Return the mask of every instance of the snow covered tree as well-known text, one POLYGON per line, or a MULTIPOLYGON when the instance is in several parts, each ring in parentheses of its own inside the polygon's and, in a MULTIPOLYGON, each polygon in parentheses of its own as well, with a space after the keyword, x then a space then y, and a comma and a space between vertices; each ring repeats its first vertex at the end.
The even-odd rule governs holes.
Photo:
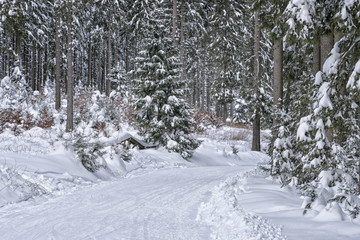
POLYGON ((306 74, 299 75, 305 80, 313 82, 317 90, 314 97, 310 97, 312 109, 305 117, 301 118, 297 132, 298 150, 295 157, 299 163, 296 174, 298 185, 305 197, 304 205, 305 209, 311 208, 320 211, 327 211, 334 209, 342 216, 342 210, 355 218, 359 212, 359 201, 357 197, 359 189, 355 182, 359 182, 358 160, 358 136, 359 125, 357 118, 359 104, 357 95, 356 79, 359 73, 358 63, 359 41, 358 37, 359 31, 356 26, 360 24, 358 14, 359 3, 355 1, 332 1, 328 3, 309 1, 291 1, 287 8, 291 16, 288 21, 290 34, 305 42, 311 39, 322 42, 319 51, 315 43, 313 54, 314 69, 306 74), (316 72, 316 67, 319 63, 318 53, 320 57, 320 71, 316 72))
POLYGON ((242 32, 241 23, 244 21, 242 12, 244 7, 242 1, 235 1, 231 0, 223 1, 217 1, 215 0, 211 2, 212 4, 212 10, 209 14, 209 48, 214 75, 212 76, 213 80, 212 87, 213 92, 212 94, 220 107, 222 108, 221 112, 225 122, 229 112, 228 106, 232 107, 238 83, 236 77, 241 55, 239 52, 239 47, 242 46, 241 42, 242 38, 240 37, 242 32))
POLYGON ((128 96, 129 92, 131 87, 126 75, 125 68, 119 64, 113 68, 107 76, 107 80, 111 86, 111 89, 116 89, 123 97, 128 96))
POLYGON ((172 36, 170 35, 169 26, 171 26, 171 9, 162 1, 154 1, 145 22, 141 48, 135 61, 135 69, 134 74, 135 80, 134 89, 136 96, 134 104, 136 112, 135 118, 138 122, 141 129, 141 133, 147 141, 157 142, 171 151, 175 151, 180 153, 182 157, 186 159, 192 156, 192 151, 197 148, 199 142, 191 137, 191 133, 194 126, 194 121, 190 120, 191 110, 183 98, 185 94, 185 83, 179 79, 180 69, 180 61, 176 49, 173 45, 172 36))

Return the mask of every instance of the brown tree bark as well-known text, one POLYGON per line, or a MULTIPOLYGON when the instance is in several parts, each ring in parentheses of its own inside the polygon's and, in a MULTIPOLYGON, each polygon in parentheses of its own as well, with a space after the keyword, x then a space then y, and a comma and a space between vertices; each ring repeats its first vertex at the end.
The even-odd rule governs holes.
MULTIPOLYGON (((321 55, 321 67, 324 71, 323 66, 326 60, 334 45, 334 37, 333 33, 329 33, 320 37, 321 43, 320 47, 321 55)), ((326 136, 327 138, 331 143, 334 139, 334 134, 332 129, 327 129, 326 132, 326 136)))
POLYGON ((312 67, 313 71, 312 71, 314 76, 316 75, 318 71, 321 71, 321 58, 320 43, 320 39, 318 38, 316 38, 313 47, 313 58, 312 67))
POLYGON ((38 60, 37 61, 37 89, 38 91, 42 91, 42 84, 43 80, 42 69, 42 58, 41 60, 42 53, 41 48, 42 47, 38 46, 38 51, 37 56, 38 60))
POLYGON ((173 26, 172 27, 172 31, 173 45, 176 46, 177 46, 177 24, 178 20, 177 11, 177 0, 173 0, 173 13, 172 22, 173 26))
POLYGON ((61 56, 60 37, 60 17, 59 13, 56 14, 55 25, 55 57, 56 61, 55 70, 55 108, 56 110, 60 110, 61 106, 60 77, 61 75, 61 56))
POLYGON ((108 30, 107 47, 107 60, 106 75, 105 79, 106 83, 105 84, 106 91, 106 96, 109 96, 110 94, 110 90, 111 86, 110 85, 110 81, 108 77, 109 73, 110 75, 111 67, 111 53, 112 55, 111 48, 111 24, 109 21, 108 26, 108 30))
POLYGON ((278 39, 274 41, 274 82, 273 91, 274 97, 274 104, 275 108, 280 109, 281 109, 283 96, 283 44, 282 39, 278 39))
POLYGON ((180 19, 181 23, 180 28, 180 50, 181 70, 181 74, 180 78, 182 82, 183 80, 184 82, 186 73, 185 71, 186 67, 185 50, 185 32, 184 34, 185 28, 185 0, 181 0, 181 12, 180 19))
POLYGON ((260 84, 260 28, 259 13, 258 9, 255 13, 254 18, 255 23, 254 36, 254 78, 253 78, 256 103, 254 116, 253 127, 252 152, 253 151, 260 151, 260 111, 258 101, 259 101, 260 93, 260 88, 259 90, 260 84))
POLYGON ((32 85, 32 90, 35 91, 36 89, 36 81, 37 83, 36 78, 36 43, 33 39, 32 44, 32 58, 31 63, 32 61, 31 72, 31 78, 32 82, 31 87, 32 85))
POLYGON ((72 0, 69 0, 67 8, 68 8, 67 25, 67 115, 66 128, 66 132, 70 132, 72 131, 74 127, 73 122, 73 48, 72 27, 72 0))
POLYGON ((334 45, 334 35, 331 33, 329 33, 325 35, 322 35, 320 39, 321 41, 320 49, 321 51, 321 68, 323 68, 323 65, 328 57, 328 56, 332 49, 334 45))

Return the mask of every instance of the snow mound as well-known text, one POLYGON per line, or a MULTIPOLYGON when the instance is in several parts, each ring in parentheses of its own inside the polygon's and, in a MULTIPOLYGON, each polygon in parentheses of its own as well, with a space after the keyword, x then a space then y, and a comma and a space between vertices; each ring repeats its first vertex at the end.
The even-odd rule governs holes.
POLYGON ((36 154, 30 151, 28 154, 20 153, 16 153, 0 152, 0 207, 8 204, 26 201, 38 196, 59 195, 69 194, 81 186, 86 186, 98 181, 96 177, 85 169, 82 165, 73 158, 71 154, 61 147, 58 146, 56 150, 48 154, 36 154))
POLYGON ((246 182, 247 177, 252 174, 256 174, 256 170, 251 172, 242 173, 234 177, 227 178, 224 182, 214 188, 210 201, 206 203, 202 203, 198 211, 197 221, 210 226, 212 231, 211 236, 212 239, 237 239, 260 240, 264 239, 268 240, 272 239, 275 240, 286 239, 282 234, 281 228, 272 224, 266 219, 260 216, 247 212, 239 205, 238 201, 242 193, 247 192, 246 182))
POLYGON ((53 149, 52 145, 55 141, 56 135, 50 130, 42 129, 38 127, 33 128, 17 136, 10 132, 6 131, 0 135, 0 152, 10 152, 32 154, 43 154, 51 152, 53 149))

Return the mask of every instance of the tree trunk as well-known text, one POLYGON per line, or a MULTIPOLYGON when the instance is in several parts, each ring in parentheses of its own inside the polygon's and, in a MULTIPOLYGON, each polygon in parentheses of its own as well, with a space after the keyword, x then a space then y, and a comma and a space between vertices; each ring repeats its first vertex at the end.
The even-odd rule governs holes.
POLYGON ((102 61, 103 63, 103 58, 105 58, 101 44, 99 47, 99 51, 97 67, 96 74, 97 72, 97 79, 98 89, 102 94, 103 92, 103 83, 102 79, 103 73, 103 67, 102 61))
POLYGON ((74 129, 73 124, 73 49, 72 28, 72 1, 70 0, 68 2, 68 6, 67 27, 67 39, 68 37, 67 46, 67 117, 66 128, 66 132, 70 132, 74 129))
MULTIPOLYGON (((321 66, 323 71, 324 71, 323 66, 329 54, 333 47, 334 43, 334 37, 332 33, 327 33, 329 34, 323 35, 321 37, 321 48, 320 46, 321 54, 321 66)), ((326 135, 327 139, 331 142, 335 139, 334 138, 333 130, 328 128, 326 130, 326 135)))
POLYGON ((106 96, 109 96, 110 94, 111 85, 110 87, 110 81, 108 77, 109 73, 110 75, 111 67, 111 24, 109 21, 108 26, 108 31, 107 48, 107 64, 105 78, 106 84, 106 96))
POLYGON ((227 103, 224 103, 223 106, 223 122, 226 123, 227 118, 227 114, 228 110, 227 107, 227 103))
POLYGON ((260 110, 259 106, 260 88, 259 90, 260 84, 260 26, 259 17, 259 13, 258 9, 255 13, 254 18, 255 23, 254 36, 254 56, 255 54, 254 63, 254 83, 255 99, 256 97, 255 104, 255 109, 253 125, 252 151, 260 151, 260 110))
POLYGON ((91 35, 89 36, 88 49, 88 79, 87 86, 91 86, 93 85, 92 82, 92 42, 91 35))
POLYGON ((202 98, 201 105, 200 109, 203 110, 205 109, 205 103, 207 100, 207 94, 208 94, 206 90, 207 81, 206 64, 206 43, 204 40, 202 46, 204 50, 202 52, 201 60, 202 66, 202 70, 201 68, 202 74, 202 98))
POLYGON ((181 81, 185 81, 185 79, 186 71, 185 73, 186 68, 185 49, 185 32, 184 34, 185 28, 184 30, 185 24, 185 0, 182 0, 181 3, 181 12, 180 19, 181 17, 180 34, 180 38, 181 44, 180 48, 181 71, 181 75, 180 77, 181 81))
POLYGON ((36 89, 36 43, 33 39, 32 44, 32 59, 31 76, 32 82, 31 87, 32 85, 32 90, 35 91, 36 89))
POLYGON ((48 48, 46 43, 45 42, 44 53, 44 62, 43 77, 43 85, 45 86, 47 80, 48 74, 48 48))
POLYGON ((211 106, 210 102, 212 101, 210 100, 211 94, 210 96, 211 89, 210 80, 208 77, 204 79, 206 79, 206 107, 207 111, 211 112, 209 111, 211 111, 211 106))
POLYGON ((61 97, 60 86, 61 68, 60 70, 61 64, 61 56, 60 37, 60 18, 59 13, 57 13, 55 23, 55 56, 56 60, 55 71, 55 108, 56 110, 60 110, 61 104, 61 97))
POLYGON ((125 44, 124 49, 125 47, 124 51, 125 49, 125 70, 127 74, 129 71, 129 54, 128 33, 126 29, 125 32, 125 44))
POLYGON ((173 23, 172 31, 173 45, 176 46, 177 46, 177 37, 176 39, 177 31, 177 24, 178 20, 177 11, 177 0, 173 0, 173 12, 172 25, 173 23))
POLYGON ((38 46, 38 52, 37 56, 38 60, 37 61, 37 89, 38 91, 42 91, 42 58, 41 60, 42 53, 41 48, 42 47, 38 46))
POLYGON ((113 60, 114 58, 113 62, 114 60, 113 66, 117 67, 119 63, 118 49, 119 49, 118 47, 119 43, 118 45, 118 40, 116 40, 120 38, 119 33, 119 28, 120 27, 116 26, 115 35, 115 39, 113 45, 114 45, 113 50, 114 53, 113 60))
POLYGON ((16 31, 16 39, 15 48, 16 56, 16 60, 19 61, 18 63, 21 70, 22 64, 22 59, 20 55, 21 55, 21 33, 18 31, 16 31))
POLYGON ((273 88, 274 100, 274 105, 277 110, 281 109, 283 96, 283 44, 282 39, 276 39, 274 43, 274 84, 273 88))
POLYGON ((316 75, 318 71, 321 71, 321 58, 320 43, 320 39, 318 38, 314 41, 316 41, 313 46, 313 60, 312 65, 313 73, 314 77, 316 75))
POLYGON ((321 54, 321 67, 322 69, 325 62, 328 57, 328 56, 334 45, 334 35, 331 33, 327 33, 329 34, 323 35, 321 37, 321 48, 320 46, 321 54))

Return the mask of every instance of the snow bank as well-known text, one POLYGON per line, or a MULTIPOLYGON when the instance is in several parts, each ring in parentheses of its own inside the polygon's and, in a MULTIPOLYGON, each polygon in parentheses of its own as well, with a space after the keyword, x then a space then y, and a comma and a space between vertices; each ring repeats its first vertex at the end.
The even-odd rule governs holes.
POLYGON ((53 144, 56 140, 56 134, 50 130, 46 130, 38 127, 35 127, 31 129, 22 133, 18 136, 14 136, 14 135, 11 131, 7 130, 0 134, 0 152, 10 152, 32 154, 45 154, 50 152, 54 150, 53 144))
POLYGON ((212 190, 212 195, 209 202, 201 204, 198 212, 197 221, 210 226, 212 230, 211 239, 237 239, 241 240, 246 239, 253 240, 268 239, 286 239, 281 233, 281 228, 272 224, 266 219, 255 214, 247 212, 241 207, 238 201, 241 197, 242 193, 247 192, 246 179, 248 175, 254 174, 254 172, 247 172, 227 179, 212 190))
POLYGON ((0 207, 10 203, 15 203, 28 200, 36 196, 49 195, 60 195, 69 193, 80 186, 87 185, 96 181, 96 177, 85 169, 82 164, 74 159, 74 155, 66 150, 60 143, 54 144, 51 142, 55 141, 55 137, 49 130, 45 130, 38 128, 34 128, 17 136, 5 132, 0 135, 1 146, 0 147, 0 207))

